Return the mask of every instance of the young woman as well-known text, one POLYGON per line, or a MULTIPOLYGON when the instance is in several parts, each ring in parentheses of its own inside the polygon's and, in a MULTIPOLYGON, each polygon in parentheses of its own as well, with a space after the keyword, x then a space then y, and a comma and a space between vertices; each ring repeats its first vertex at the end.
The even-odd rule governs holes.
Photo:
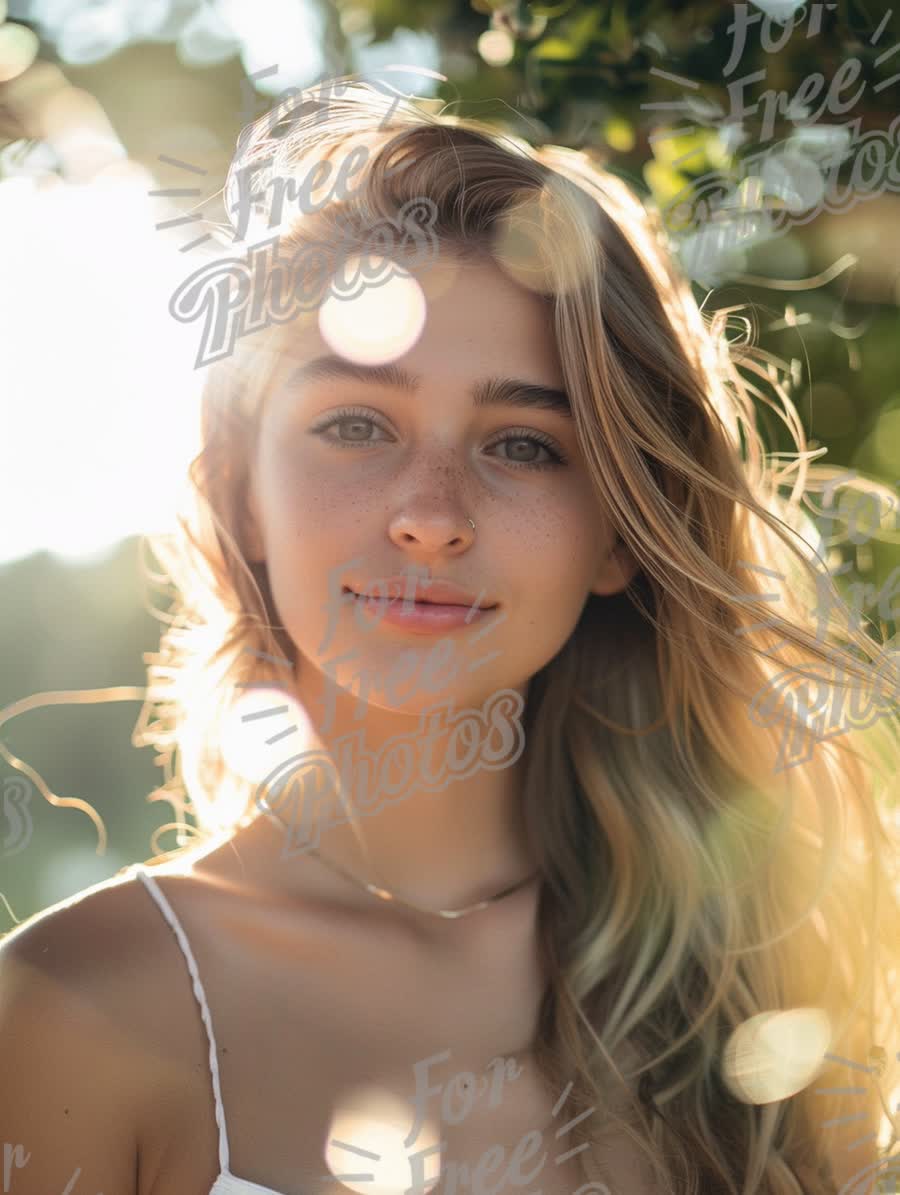
POLYGON ((203 448, 190 469, 197 502, 179 540, 156 545, 183 598, 150 669, 148 740, 180 762, 159 794, 190 810, 205 839, 94 887, 15 930, 0 951, 1 1070, 0 1125, 14 1195, 63 1190, 87 1195, 305 1195, 318 1190, 773 1195, 871 1190, 886 1166, 885 1095, 896 1081, 900 1036, 890 985, 900 956, 892 838, 879 807, 897 749, 884 698, 896 692, 895 659, 847 616, 798 515, 817 474, 776 366, 728 337, 728 312, 702 316, 644 206, 583 154, 526 143, 351 83, 338 98, 297 101, 243 137, 227 191, 257 248, 193 279, 172 310, 206 314, 203 448), (765 451, 754 400, 780 410, 799 450, 788 467, 765 451))

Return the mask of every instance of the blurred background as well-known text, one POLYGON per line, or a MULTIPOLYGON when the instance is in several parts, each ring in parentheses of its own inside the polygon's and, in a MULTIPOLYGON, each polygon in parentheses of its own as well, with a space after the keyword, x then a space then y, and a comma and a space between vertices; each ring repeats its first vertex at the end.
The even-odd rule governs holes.
MULTIPOLYGON (((877 3, 714 2, 566 0, 554 5, 486 0, 15 0, 0 2, 0 398, 4 439, 0 572, 0 742, 70 805, 52 805, 18 766, 0 757, 0 931, 151 853, 153 832, 174 818, 170 804, 151 797, 165 777, 151 750, 133 745, 147 653, 157 650, 160 627, 150 608, 166 608, 142 535, 170 529, 187 464, 196 449, 198 398, 205 370, 194 368, 199 328, 178 324, 167 311, 170 295, 197 265, 189 255, 207 220, 224 219, 219 193, 241 129, 284 93, 351 72, 419 99, 423 105, 485 120, 530 139, 587 150, 661 212, 679 259, 706 311, 745 303, 759 345, 791 365, 791 391, 812 449, 828 449, 825 459, 888 486, 884 502, 864 505, 850 489, 835 496, 836 519, 816 519, 830 568, 850 565, 838 583, 862 596, 856 604, 882 642, 895 634, 900 597, 900 193, 900 14, 877 3), (107 690, 119 700, 41 698, 74 690, 107 690)), ((793 448, 785 429, 768 414, 764 432, 771 452, 793 448)), ((158 849, 177 845, 170 831, 158 849)))

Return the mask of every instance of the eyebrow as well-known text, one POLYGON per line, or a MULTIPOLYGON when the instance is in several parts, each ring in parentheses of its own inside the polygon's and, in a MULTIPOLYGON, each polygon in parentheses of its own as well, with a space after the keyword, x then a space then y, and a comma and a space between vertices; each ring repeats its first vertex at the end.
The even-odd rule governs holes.
MULTIPOLYGON (((329 379, 349 379, 372 385, 388 386, 414 394, 420 390, 422 378, 395 364, 366 365, 333 355, 324 355, 305 363, 292 372, 286 382, 289 387, 305 382, 329 379)), ((510 377, 492 377, 479 380, 470 390, 476 408, 487 408, 497 406, 523 407, 552 413, 573 419, 572 410, 566 391, 510 377)))

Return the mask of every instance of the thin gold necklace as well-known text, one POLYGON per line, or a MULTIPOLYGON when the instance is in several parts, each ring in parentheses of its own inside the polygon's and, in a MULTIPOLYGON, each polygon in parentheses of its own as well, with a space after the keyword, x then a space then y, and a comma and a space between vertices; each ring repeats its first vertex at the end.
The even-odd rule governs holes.
MULTIPOLYGON (((428 909, 405 899, 382 887, 360 879, 339 865, 329 860, 314 848, 308 848, 304 852, 312 855, 329 868, 381 900, 400 904, 419 913, 449 919, 457 919, 486 908, 522 889, 539 876, 540 872, 536 871, 491 897, 460 909, 428 909)), ((266 814, 284 833, 288 828, 271 810, 265 810, 266 814)))

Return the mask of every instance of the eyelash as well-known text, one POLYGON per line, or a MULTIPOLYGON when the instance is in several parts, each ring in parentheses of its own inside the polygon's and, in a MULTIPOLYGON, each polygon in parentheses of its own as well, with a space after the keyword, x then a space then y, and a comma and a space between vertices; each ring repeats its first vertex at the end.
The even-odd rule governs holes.
MULTIPOLYGON (((491 443, 488 448, 500 443, 520 441, 534 442, 546 449, 554 459, 547 462, 517 462, 505 459, 504 463, 516 469, 526 469, 539 470, 555 468, 567 464, 568 460, 555 445, 554 441, 540 433, 523 429, 511 429, 513 433, 491 443)), ((317 425, 311 429, 313 434, 319 435, 328 443, 347 448, 368 447, 378 441, 367 441, 349 442, 325 435, 329 428, 345 420, 356 419, 370 422, 383 431, 387 430, 381 423, 366 411, 355 408, 345 408, 333 413, 326 422, 317 425)))

